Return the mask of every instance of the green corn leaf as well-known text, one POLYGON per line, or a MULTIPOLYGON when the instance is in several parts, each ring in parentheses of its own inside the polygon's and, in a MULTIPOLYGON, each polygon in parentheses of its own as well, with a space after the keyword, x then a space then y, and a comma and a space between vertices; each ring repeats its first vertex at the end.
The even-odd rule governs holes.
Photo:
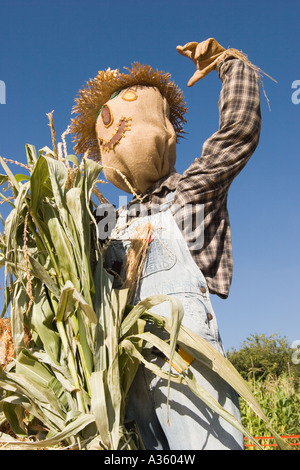
POLYGON ((29 441, 25 441, 9 440, 9 444, 15 446, 20 446, 23 448, 34 449, 51 448, 49 447, 59 446, 63 442, 68 439, 79 434, 83 430, 95 422, 94 417, 90 414, 85 414, 81 413, 76 419, 64 427, 64 429, 60 432, 56 433, 50 438, 40 441, 31 442, 29 441))
POLYGON ((76 261, 79 268, 79 275, 81 280, 83 293, 86 298, 90 300, 90 294, 93 289, 93 284, 90 267, 90 223, 84 225, 83 218, 84 208, 82 204, 82 192, 80 188, 70 188, 66 194, 66 203, 74 223, 74 227, 76 227, 76 231, 73 235, 73 240, 77 242, 78 246, 76 250, 74 250, 74 256, 78 256, 76 261))
MULTIPOLYGON (((131 386, 140 363, 138 359, 132 355, 129 355, 123 351, 123 341, 127 341, 131 335, 139 335, 144 333, 145 326, 146 322, 139 319, 136 323, 134 327, 130 330, 129 335, 125 339, 120 342, 119 349, 119 364, 121 387, 126 398, 131 386)), ((142 340, 139 342, 135 342, 134 346, 140 354, 142 348, 142 340)))
POLYGON ((65 418, 65 414, 64 405, 68 404, 67 396, 66 396, 64 388, 60 382, 53 373, 53 371, 44 363, 40 361, 38 357, 28 351, 24 349, 19 355, 16 362, 16 373, 23 374, 34 383, 36 383, 40 386, 44 387, 50 391, 52 390, 57 398, 56 409, 57 410, 61 411, 60 417, 65 418))
POLYGON ((49 302, 49 297, 45 290, 44 286, 41 282, 37 282, 34 293, 34 301, 31 312, 31 324, 33 329, 38 335, 46 352, 55 364, 59 364, 59 361, 61 349, 61 342, 58 333, 53 329, 54 313, 49 302))
POLYGON ((29 255, 30 268, 32 275, 38 279, 45 284, 50 291, 57 297, 55 298, 59 298, 60 294, 60 290, 56 283, 55 283, 50 275, 42 265, 36 260, 31 256, 29 255))
POLYGON ((55 255, 61 274, 63 285, 68 279, 75 285, 77 289, 80 289, 80 284, 78 268, 74 254, 74 245, 71 244, 62 224, 61 224, 56 212, 51 206, 44 207, 44 217, 49 229, 52 244, 53 244, 55 255))
POLYGON ((56 315, 56 320, 59 321, 65 320, 72 311, 75 302, 78 302, 82 310, 92 323, 97 323, 97 319, 98 320, 93 308, 87 303, 83 297, 75 288, 71 281, 67 281, 64 287, 62 288, 56 315))
MULTIPOLYGON (((171 310, 173 314, 172 318, 171 323, 168 323, 170 332, 178 333, 181 322, 183 315, 183 311, 181 303, 177 301, 177 299, 167 295, 154 295, 143 300, 138 303, 131 311, 124 320, 120 328, 120 337, 124 336, 130 329, 134 324, 136 320, 146 313, 153 307, 163 302, 167 301, 171 303, 171 310)), ((156 316, 157 321, 158 316, 156 316)))
POLYGON ((111 449, 111 445, 110 432, 113 424, 110 420, 110 416, 114 410, 110 410, 112 404, 108 401, 106 385, 107 381, 107 370, 103 371, 99 371, 92 374, 90 379, 91 397, 91 404, 94 418, 103 444, 106 449, 111 449))
POLYGON ((2 158, 1 156, 0 158, 0 162, 7 175, 9 180, 14 188, 15 188, 18 193, 19 190, 19 184, 16 180, 13 174, 6 163, 5 162, 2 158))
POLYGON ((25 347, 24 340, 24 320, 23 320, 28 299, 28 295, 20 283, 16 282, 14 285, 14 289, 12 299, 12 307, 11 324, 14 346, 14 350, 16 354, 25 347))
POLYGON ((34 167, 37 161, 37 155, 36 150, 34 146, 30 144, 26 144, 25 147, 27 159, 27 163, 29 167, 30 168, 34 167))
POLYGON ((28 175, 20 174, 16 174, 15 177, 17 182, 20 183, 23 181, 30 181, 30 177, 28 175))
POLYGON ((48 365, 53 373, 57 379, 62 385, 65 391, 70 392, 70 393, 75 391, 74 385, 72 382, 72 378, 68 369, 64 363, 60 364, 54 362, 48 354, 41 350, 36 351, 31 351, 31 354, 44 364, 48 365))
MULTIPOLYGON (((22 373, 18 374, 14 372, 7 372, 5 373, 0 371, 0 385, 3 389, 14 393, 25 400, 23 403, 23 407, 28 410, 39 419, 50 429, 56 431, 64 428, 65 422, 58 400, 53 391, 49 388, 45 387, 43 383, 36 378, 36 380, 29 379, 22 373)), ((25 368, 27 372, 29 368, 25 368)))
POLYGON ((26 430, 24 422, 25 416, 25 411, 23 405, 22 407, 23 400, 20 400, 19 397, 13 396, 8 397, 3 400, 2 407, 4 413, 10 424, 12 431, 17 435, 26 437, 26 430))
POLYGON ((0 174, 0 186, 7 182, 8 182, 8 176, 6 175, 0 174))
POLYGON ((70 161, 78 167, 80 166, 80 163, 78 157, 75 155, 71 155, 69 154, 64 158, 68 161, 70 161))
POLYGON ((44 196, 44 184, 49 176, 49 172, 46 158, 41 155, 35 164, 30 180, 31 205, 31 212, 36 213, 38 209, 42 199, 44 196))

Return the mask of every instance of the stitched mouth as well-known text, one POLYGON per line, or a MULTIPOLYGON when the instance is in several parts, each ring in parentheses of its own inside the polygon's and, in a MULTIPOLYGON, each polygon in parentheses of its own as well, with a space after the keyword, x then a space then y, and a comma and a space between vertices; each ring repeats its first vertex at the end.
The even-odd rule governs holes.
POLYGON ((125 133, 131 129, 131 124, 132 118, 126 118, 122 116, 111 138, 107 141, 100 138, 99 137, 99 141, 101 148, 102 152, 107 152, 114 149, 115 146, 120 143, 121 139, 125 137, 125 133))

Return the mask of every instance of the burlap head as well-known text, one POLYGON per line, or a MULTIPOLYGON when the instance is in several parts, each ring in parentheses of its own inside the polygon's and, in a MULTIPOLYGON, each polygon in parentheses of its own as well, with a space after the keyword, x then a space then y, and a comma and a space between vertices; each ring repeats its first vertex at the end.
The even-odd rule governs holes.
POLYGON ((73 112, 77 116, 71 120, 71 131, 74 136, 75 145, 74 149, 77 154, 84 154, 88 151, 88 156, 96 160, 101 161, 101 155, 95 125, 99 111, 104 104, 109 100, 113 93, 120 89, 123 89, 137 85, 145 85, 151 87, 156 87, 167 101, 169 106, 169 119, 174 128, 177 140, 183 133, 183 126, 186 121, 183 117, 187 110, 182 92, 171 79, 170 74, 157 70, 147 65, 142 65, 138 63, 134 63, 131 70, 127 68, 128 73, 120 73, 119 70, 112 70, 100 71, 94 79, 90 79, 86 84, 79 92, 75 100, 75 104, 73 108, 73 112))
POLYGON ((154 183, 174 170, 176 158, 176 132, 169 119, 170 113, 170 108, 166 98, 162 96, 158 88, 138 85, 123 90, 104 105, 98 117, 96 124, 96 131, 101 151, 101 162, 104 166, 104 173, 108 180, 120 189, 130 192, 129 187, 125 182, 121 175, 125 176, 136 193, 142 194, 154 183))

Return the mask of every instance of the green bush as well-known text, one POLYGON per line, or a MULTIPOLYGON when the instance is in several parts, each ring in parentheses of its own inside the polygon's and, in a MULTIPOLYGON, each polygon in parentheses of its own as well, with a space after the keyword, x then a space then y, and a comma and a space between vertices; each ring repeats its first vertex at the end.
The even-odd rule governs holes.
MULTIPOLYGON (((282 374, 278 377, 269 375, 263 380, 257 380, 249 379, 249 383, 255 396, 272 426, 281 435, 300 435, 300 399, 295 382, 291 377, 286 374, 282 374)), ((241 398, 240 403, 242 422, 244 426, 248 429, 253 436, 270 436, 270 433, 262 421, 256 416, 248 405, 241 398)), ((298 439, 289 442, 300 442, 298 439)), ((294 448, 300 450, 300 445, 294 448)), ((271 444, 275 441, 269 441, 271 444)))
MULTIPOLYGON (((252 391, 272 426, 280 435, 300 435, 300 402, 299 389, 300 367, 292 362, 293 351, 285 337, 281 338, 277 335, 268 336, 255 334, 250 336, 242 344, 240 350, 234 349, 228 352, 228 358, 248 383, 252 391)), ((243 425, 248 429, 253 436, 270 436, 270 432, 261 420, 257 417, 243 399, 240 399, 241 416, 243 425)), ((274 444, 274 441, 266 440, 264 444, 270 443, 274 444)), ((289 442, 300 442, 299 438, 289 442)), ((273 450, 277 447, 268 447, 273 450)), ((299 446, 293 448, 300 450, 299 446)))
POLYGON ((297 384, 299 383, 300 375, 300 366, 293 364, 292 359, 293 350, 290 346, 286 337, 281 337, 276 334, 270 336, 253 334, 245 340, 239 350, 233 349, 226 354, 230 361, 245 379, 251 378, 258 379, 266 378, 270 374, 274 377, 278 377, 282 374, 287 374, 291 376, 297 384))

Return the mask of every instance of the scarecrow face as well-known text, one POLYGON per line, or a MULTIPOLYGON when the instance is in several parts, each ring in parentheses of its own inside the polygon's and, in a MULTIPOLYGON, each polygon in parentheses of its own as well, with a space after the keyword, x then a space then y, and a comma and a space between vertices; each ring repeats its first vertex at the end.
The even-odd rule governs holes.
POLYGON ((101 152, 101 159, 107 179, 121 189, 129 192, 128 187, 121 176, 120 172, 125 176, 137 192, 143 193, 154 183, 174 169, 176 157, 176 135, 173 127, 169 120, 169 107, 166 99, 162 96, 157 88, 144 86, 135 86, 121 91, 113 96, 101 109, 96 124, 96 129, 101 152))
MULTIPOLYGON (((114 125, 115 127, 114 131, 111 135, 110 139, 106 141, 99 136, 99 143, 101 147, 101 152, 106 152, 113 149, 120 141, 124 137, 125 137, 124 133, 128 130, 130 130, 130 126, 131 118, 126 118, 122 117, 118 123, 114 122, 112 111, 109 106, 109 104, 105 104, 100 111, 99 115, 105 128, 109 128, 114 125)), ((122 94, 122 99, 126 101, 133 101, 137 99, 137 93, 130 89, 121 92, 122 94)), ((120 92, 120 90, 113 95, 111 99, 115 98, 120 92)))

